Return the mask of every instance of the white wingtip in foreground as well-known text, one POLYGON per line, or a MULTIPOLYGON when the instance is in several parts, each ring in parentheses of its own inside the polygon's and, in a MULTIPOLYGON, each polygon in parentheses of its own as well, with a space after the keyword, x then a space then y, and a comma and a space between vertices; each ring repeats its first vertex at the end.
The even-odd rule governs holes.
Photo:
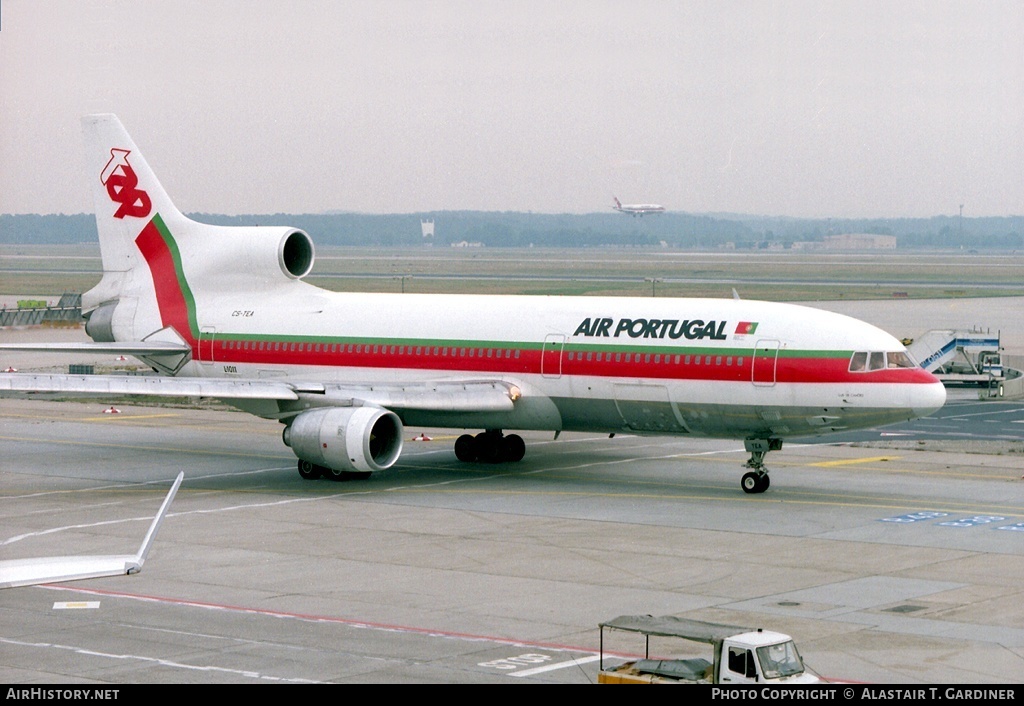
POLYGON ((74 556, 60 556, 0 561, 0 588, 8 588, 111 576, 132 574, 140 572, 156 534, 183 479, 183 473, 179 472, 177 477, 149 528, 137 553, 132 555, 74 556))

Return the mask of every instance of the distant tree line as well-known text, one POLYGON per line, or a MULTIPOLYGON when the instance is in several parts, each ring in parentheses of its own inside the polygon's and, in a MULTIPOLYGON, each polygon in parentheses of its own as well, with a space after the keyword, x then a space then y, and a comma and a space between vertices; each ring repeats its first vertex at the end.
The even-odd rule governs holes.
MULTIPOLYGON (((1024 249, 1024 216, 968 218, 949 216, 915 219, 808 219, 757 217, 736 215, 701 215, 673 212, 636 218, 615 213, 569 214, 542 214, 515 212, 446 211, 425 213, 380 215, 349 213, 246 215, 189 214, 198 221, 221 225, 288 225, 307 231, 317 244, 328 246, 415 246, 423 243, 421 220, 433 220, 436 234, 429 240, 439 246, 465 242, 494 247, 652 247, 662 244, 681 249, 712 249, 730 245, 740 248, 756 248, 771 245, 791 246, 794 242, 819 241, 829 234, 862 233, 896 236, 898 248, 961 248, 1003 250, 1024 249)), ((95 220, 91 214, 0 215, 0 244, 67 244, 97 242, 95 220)))
POLYGON ((98 240, 94 214, 80 214, 66 215, 62 214, 48 215, 26 214, 28 215, 0 215, 0 243, 7 244, 69 244, 95 242, 98 240))

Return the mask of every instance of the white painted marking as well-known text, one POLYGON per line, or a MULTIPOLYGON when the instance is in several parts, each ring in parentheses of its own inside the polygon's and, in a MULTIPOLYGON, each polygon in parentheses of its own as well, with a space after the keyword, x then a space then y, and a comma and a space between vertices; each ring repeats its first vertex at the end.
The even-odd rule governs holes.
POLYGON ((574 659, 569 661, 551 664, 531 669, 519 671, 508 674, 508 676, 515 677, 524 677, 531 676, 542 673, 589 663, 600 660, 600 655, 591 655, 593 656, 574 659))
POLYGON ((1024 412, 1024 408, 1012 408, 1014 409, 994 410, 988 410, 984 412, 970 413, 961 414, 945 417, 942 419, 949 420, 962 419, 964 418, 980 416, 987 416, 993 414, 1014 414, 1024 412))
POLYGON ((251 670, 244 670, 221 667, 210 665, 193 665, 166 659, 150 657, 139 655, 102 652, 65 645, 41 642, 30 642, 6 638, 0 638, 0 644, 29 648, 63 650, 78 654, 115 660, 132 661, 152 664, 170 668, 227 675, 263 681, 298 683, 323 683, 311 679, 280 677, 251 670))
POLYGON ((100 601, 76 601, 72 602, 55 602, 53 606, 53 610, 95 609, 100 608, 100 601))

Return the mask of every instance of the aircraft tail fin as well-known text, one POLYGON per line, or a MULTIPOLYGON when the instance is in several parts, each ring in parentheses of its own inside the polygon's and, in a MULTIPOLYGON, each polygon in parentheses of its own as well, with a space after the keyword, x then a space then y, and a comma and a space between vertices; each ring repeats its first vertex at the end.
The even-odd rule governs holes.
POLYGON ((82 124, 85 141, 87 170, 90 176, 104 271, 122 271, 133 264, 133 241, 141 229, 155 214, 159 214, 165 223, 172 227, 178 222, 189 221, 175 207, 143 155, 117 117, 111 113, 83 116, 82 124))
POLYGON ((83 116, 82 125, 86 152, 87 173, 91 184, 104 275, 97 285, 83 294, 82 305, 87 320, 86 331, 96 341, 136 340, 162 326, 155 289, 155 274, 151 272, 137 243, 140 234, 163 225, 166 229, 185 230, 198 225, 186 217, 175 207, 145 158, 115 114, 98 114, 83 116))
POLYGON ((114 114, 84 116, 82 121, 104 273, 100 284, 82 295, 83 312, 87 317, 86 333, 97 342, 141 341, 168 327, 176 332, 175 338, 194 344, 201 335, 196 290, 213 288, 262 291, 271 285, 299 280, 311 271, 314 258, 313 241, 304 231, 288 227, 218 226, 191 221, 176 208, 143 155, 114 114))

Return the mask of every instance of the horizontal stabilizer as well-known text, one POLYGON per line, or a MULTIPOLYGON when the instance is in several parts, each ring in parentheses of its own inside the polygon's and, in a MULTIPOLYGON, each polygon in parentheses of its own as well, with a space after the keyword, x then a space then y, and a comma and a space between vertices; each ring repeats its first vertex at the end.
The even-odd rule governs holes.
POLYGON ((137 573, 141 570, 157 531, 164 518, 183 479, 183 473, 179 473, 150 526, 137 554, 132 555, 60 556, 0 561, 0 588, 7 588, 137 573))
POLYGON ((0 344, 0 350, 34 351, 36 352, 63 353, 117 354, 122 355, 143 356, 181 354, 188 354, 191 350, 187 344, 171 342, 137 342, 133 343, 101 342, 71 342, 67 343, 8 343, 0 344))

